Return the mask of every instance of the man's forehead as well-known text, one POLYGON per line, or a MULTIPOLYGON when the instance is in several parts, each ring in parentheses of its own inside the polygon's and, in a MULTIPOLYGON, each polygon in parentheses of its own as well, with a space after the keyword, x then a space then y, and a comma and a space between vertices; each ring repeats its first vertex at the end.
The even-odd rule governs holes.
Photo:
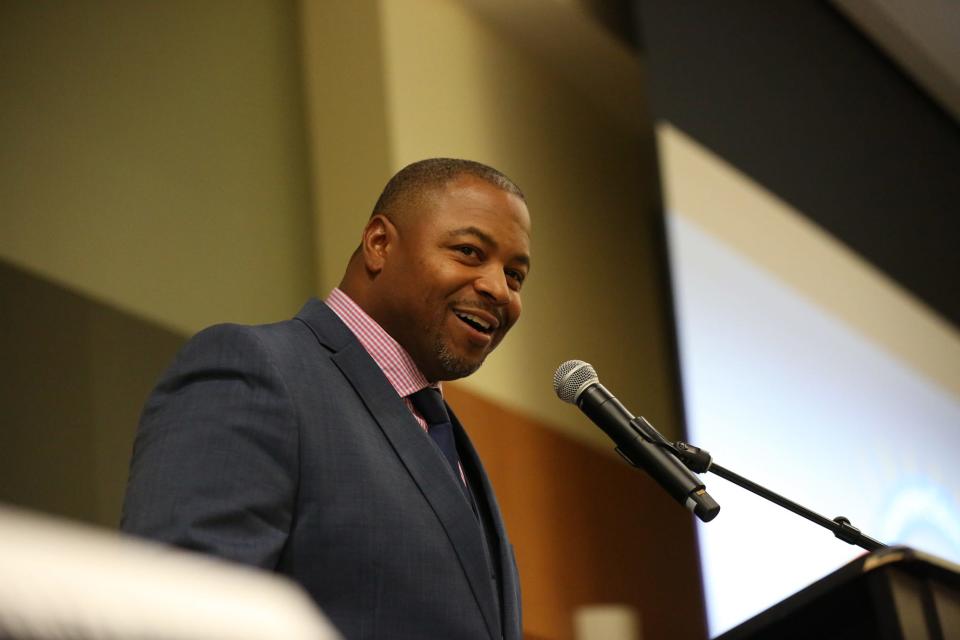
POLYGON ((486 238, 511 245, 521 253, 529 253, 530 216, 523 198, 483 179, 469 174, 463 174, 435 188, 421 192, 415 200, 409 201, 403 216, 409 224, 418 228, 418 233, 440 232, 446 235, 471 228, 486 238))
POLYGON ((466 174, 449 182, 441 189, 436 190, 433 195, 433 201, 440 210, 449 209, 464 211, 473 211, 478 214, 488 213, 496 216, 503 215, 514 218, 526 229, 530 226, 529 213, 522 197, 480 178, 466 174))

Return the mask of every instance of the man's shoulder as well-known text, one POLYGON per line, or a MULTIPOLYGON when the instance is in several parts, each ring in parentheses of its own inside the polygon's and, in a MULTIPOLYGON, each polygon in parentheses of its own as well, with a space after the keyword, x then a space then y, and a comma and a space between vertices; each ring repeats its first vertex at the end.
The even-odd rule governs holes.
POLYGON ((195 357, 208 357, 211 353, 223 360, 268 358, 278 365, 291 360, 301 360, 305 357, 315 358, 336 350, 348 337, 344 334, 349 333, 339 320, 322 301, 311 298, 294 318, 263 324, 220 323, 205 328, 188 340, 178 355, 178 361, 189 360, 195 357))
POLYGON ((191 337, 188 343, 214 344, 224 342, 267 341, 274 342, 289 339, 305 339, 312 335, 323 343, 326 334, 342 334, 343 322, 321 301, 311 297, 294 317, 274 322, 258 324, 248 324, 232 322, 223 322, 206 327, 191 337))

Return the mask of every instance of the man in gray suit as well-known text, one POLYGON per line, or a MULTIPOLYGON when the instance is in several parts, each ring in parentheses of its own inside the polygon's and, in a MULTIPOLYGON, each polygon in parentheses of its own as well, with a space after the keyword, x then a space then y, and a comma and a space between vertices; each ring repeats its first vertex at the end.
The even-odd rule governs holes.
POLYGON ((392 178, 379 199, 341 283, 325 301, 310 300, 294 319, 265 326, 218 325, 199 333, 183 349, 146 404, 136 439, 122 522, 125 531, 287 574, 303 585, 346 638, 521 639, 519 584, 515 561, 492 489, 464 429, 440 397, 439 382, 467 376, 478 368, 520 316, 520 292, 529 268, 529 216, 522 193, 506 176, 485 165, 464 160, 434 159, 411 164, 392 178))

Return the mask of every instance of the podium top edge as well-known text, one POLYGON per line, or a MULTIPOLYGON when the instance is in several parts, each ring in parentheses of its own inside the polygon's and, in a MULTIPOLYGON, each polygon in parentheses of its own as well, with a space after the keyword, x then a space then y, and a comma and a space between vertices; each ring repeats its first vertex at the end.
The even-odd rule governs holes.
POLYGON ((865 586, 869 574, 879 574, 889 571, 903 571, 926 580, 931 580, 954 589, 960 589, 960 565, 928 553, 904 546, 892 546, 861 555, 762 612, 719 635, 713 640, 744 640, 752 638, 764 628, 794 616, 798 611, 825 601, 832 593, 858 583, 865 586))
POLYGON ((852 562, 861 564, 860 569, 862 573, 867 573, 888 565, 895 564, 925 566, 939 573, 950 575, 960 580, 960 565, 954 563, 938 556, 905 546, 892 546, 863 556, 852 562))

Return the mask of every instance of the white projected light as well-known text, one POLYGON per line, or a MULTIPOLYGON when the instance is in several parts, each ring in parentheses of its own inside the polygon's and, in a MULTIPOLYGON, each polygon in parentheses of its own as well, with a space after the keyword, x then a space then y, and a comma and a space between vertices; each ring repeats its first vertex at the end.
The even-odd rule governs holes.
MULTIPOLYGON (((854 265, 854 277, 842 273, 849 260, 837 244, 784 218, 785 206, 675 131, 662 128, 659 133, 669 207, 668 228, 689 442, 709 450, 716 462, 830 518, 843 514, 866 534, 887 543, 904 544, 960 562, 960 475, 954 458, 960 449, 960 401, 956 374, 960 342, 955 331, 921 317, 907 300, 908 312, 894 309, 904 294, 888 283, 890 294, 873 292, 877 284, 858 284, 866 266, 854 265), (882 339, 899 331, 922 336, 926 359, 914 358, 900 341, 882 339), (869 314, 886 314, 887 327, 876 325, 869 314), (947 364, 930 361, 938 352, 947 364)), ((864 552, 834 538, 831 533, 708 473, 704 476, 711 493, 723 509, 715 521, 698 527, 711 636, 717 635, 785 598, 864 552)))

